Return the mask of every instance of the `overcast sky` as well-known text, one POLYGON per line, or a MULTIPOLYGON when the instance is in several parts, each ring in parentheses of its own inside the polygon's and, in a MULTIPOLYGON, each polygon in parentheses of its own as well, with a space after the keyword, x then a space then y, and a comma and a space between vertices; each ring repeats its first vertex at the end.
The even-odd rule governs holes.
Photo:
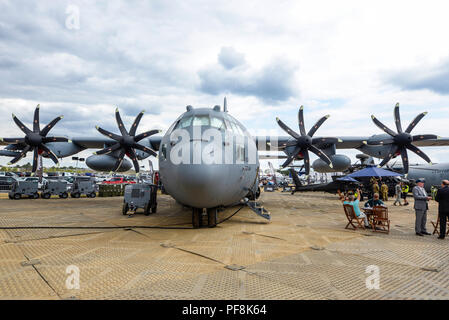
MULTIPOLYGON (((449 42, 446 35, 449 29, 448 8, 445 1, 281 1, 67 1, 41 1, 0 0, 0 137, 23 136, 10 117, 13 111, 24 123, 31 123, 35 105, 41 103, 41 122, 45 123, 62 113, 65 117, 52 132, 72 136, 97 136, 95 124, 115 131, 114 109, 117 105, 129 126, 140 110, 146 110, 139 131, 156 128, 165 129, 183 112, 188 104, 198 107, 211 107, 222 102, 227 95, 230 113, 237 118, 254 134, 282 134, 275 121, 277 115, 293 128, 297 128, 297 110, 301 104, 305 106, 305 120, 307 129, 323 115, 330 114, 331 118, 318 130, 317 135, 335 136, 380 134, 369 116, 373 114, 393 129, 393 106, 400 101, 403 128, 422 110, 430 113, 414 128, 414 133, 430 133, 449 137, 449 42)), ((447 162, 447 148, 425 148, 433 162, 447 162)), ((410 153, 411 162, 423 162, 420 158, 410 153)), ((339 151, 354 158, 357 151, 339 151)), ((0 165, 8 162, 9 158, 0 158, 0 165)), ((63 160, 62 165, 70 165, 70 160, 63 160)))

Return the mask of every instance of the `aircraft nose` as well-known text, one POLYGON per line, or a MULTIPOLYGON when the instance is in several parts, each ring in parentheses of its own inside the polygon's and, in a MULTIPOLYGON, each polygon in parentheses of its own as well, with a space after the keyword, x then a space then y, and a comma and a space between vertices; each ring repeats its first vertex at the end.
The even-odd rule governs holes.
POLYGON ((225 194, 220 190, 221 186, 226 179, 226 174, 224 169, 218 165, 212 165, 188 164, 186 165, 179 165, 177 169, 175 191, 177 195, 176 197, 180 202, 193 207, 204 208, 208 208, 221 205, 222 198, 225 194))

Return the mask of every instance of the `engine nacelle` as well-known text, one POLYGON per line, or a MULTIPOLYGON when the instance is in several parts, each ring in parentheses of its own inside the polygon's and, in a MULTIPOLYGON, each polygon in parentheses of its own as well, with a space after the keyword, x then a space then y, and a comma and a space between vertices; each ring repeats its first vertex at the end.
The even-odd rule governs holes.
POLYGON ((345 170, 351 165, 351 161, 349 157, 342 155, 334 154, 336 155, 330 155, 329 157, 332 162, 334 168, 330 168, 329 165, 322 160, 318 159, 313 162, 312 167, 316 172, 322 173, 337 172, 341 172, 345 170))
MULTIPOLYGON (((117 160, 118 159, 109 155, 91 155, 93 156, 89 156, 86 160, 86 165, 90 168, 96 171, 110 171, 114 169, 115 164, 117 160)), ((121 165, 117 171, 120 172, 124 172, 130 170, 132 166, 131 162, 125 159, 124 159, 121 165)))

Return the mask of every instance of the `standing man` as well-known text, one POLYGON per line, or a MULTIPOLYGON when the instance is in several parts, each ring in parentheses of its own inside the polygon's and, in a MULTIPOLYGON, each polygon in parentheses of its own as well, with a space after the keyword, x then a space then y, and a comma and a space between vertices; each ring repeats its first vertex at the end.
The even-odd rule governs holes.
POLYGON ((401 199, 401 195, 402 191, 401 182, 398 182, 395 186, 395 196, 396 198, 394 204, 396 207, 396 203, 399 203, 400 206, 402 206, 401 200, 399 199, 401 199))
POLYGON ((382 182, 381 189, 382 196, 382 200, 386 202, 387 200, 388 202, 388 187, 385 182, 382 182))
POLYGON ((409 186, 405 183, 403 183, 402 186, 402 197, 404 200, 404 206, 405 206, 409 204, 406 198, 407 198, 407 197, 409 190, 409 186))
POLYGON ((441 187, 437 192, 435 199, 439 204, 439 210, 438 210, 440 229, 440 234, 438 238, 439 239, 444 239, 446 234, 446 222, 449 215, 449 180, 443 180, 442 183, 441 187))
POLYGON ((424 188, 424 184, 425 182, 424 178, 420 178, 416 180, 416 186, 412 189, 414 199, 415 201, 414 206, 416 218, 415 223, 415 229, 416 235, 421 236, 426 235, 430 235, 426 229, 427 214, 428 206, 428 201, 432 199, 430 196, 428 196, 424 188))

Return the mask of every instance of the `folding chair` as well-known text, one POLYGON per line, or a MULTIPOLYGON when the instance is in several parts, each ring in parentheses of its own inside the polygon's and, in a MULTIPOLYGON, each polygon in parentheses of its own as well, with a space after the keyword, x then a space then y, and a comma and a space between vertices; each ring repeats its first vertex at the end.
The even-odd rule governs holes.
POLYGON ((350 224, 351 225, 355 231, 358 227, 359 228, 365 229, 364 223, 364 219, 356 216, 353 206, 349 204, 345 204, 343 205, 345 213, 345 214, 348 220, 348 224, 346 225, 345 229, 349 229, 350 224), (355 221, 357 225, 357 227, 353 222, 355 221))
MULTIPOLYGON (((438 233, 437 234, 439 237, 440 233, 439 223, 440 220, 439 213, 437 219, 436 223, 432 221, 431 222, 434 227, 434 230, 432 234, 438 233)), ((449 219, 447 219, 446 234, 447 237, 449 234, 449 219)))
POLYGON ((388 215, 388 208, 383 206, 374 206, 373 209, 373 223, 372 225, 373 231, 384 232, 388 234, 390 230, 390 221, 388 215))

